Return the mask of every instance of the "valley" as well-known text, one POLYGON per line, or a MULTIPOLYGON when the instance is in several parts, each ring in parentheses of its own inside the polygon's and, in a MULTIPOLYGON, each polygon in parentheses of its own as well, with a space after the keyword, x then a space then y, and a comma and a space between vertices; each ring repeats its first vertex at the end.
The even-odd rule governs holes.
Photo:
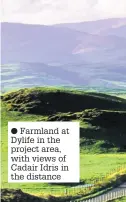
MULTIPOLYGON (((114 190, 119 190, 126 180, 126 76, 126 17, 118 18, 120 17, 91 21, 64 23, 50 25, 36 24, 30 24, 18 22, 1 22, 1 51, 2 55, 1 62, 1 96, 2 116, 1 131, 2 135, 1 140, 1 160, 2 164, 1 169, 2 173, 1 178, 2 182, 1 186, 2 190, 2 202, 26 201, 51 202, 85 201, 92 197, 99 200, 101 196, 109 198, 106 193, 113 193, 114 190), (58 121, 78 121, 80 124, 80 183, 34 183, 34 180, 39 178, 48 179, 52 176, 39 176, 29 172, 29 178, 33 178, 33 183, 8 183, 8 121, 29 121, 34 122, 49 121, 53 122, 58 121)), ((34 143, 30 136, 34 132, 36 135, 40 133, 45 134, 50 131, 45 131, 43 129, 30 131, 26 128, 21 128, 22 139, 13 137, 13 141, 19 144, 25 144, 22 148, 22 155, 17 158, 19 162, 26 153, 31 151, 30 143, 34 143), (29 136, 27 140, 22 137, 26 129, 29 136)), ((41 162, 41 170, 48 169, 56 170, 57 168, 47 166, 43 167, 43 162, 49 161, 51 157, 46 158, 46 152, 60 152, 58 148, 51 147, 49 148, 42 147, 43 155, 40 159, 36 157, 32 168, 34 172, 36 162, 41 162)), ((13 169, 17 172, 22 170, 29 169, 25 165, 19 168, 13 163, 13 169)), ((38 147, 31 147, 34 151, 39 152, 38 147)), ((53 175, 53 179, 60 179, 60 176, 53 175)), ((18 147, 12 150, 13 153, 18 152, 18 147)), ((52 133, 58 133, 57 129, 49 132, 52 133)), ((115 201, 125 201, 125 197, 115 201)), ((124 196, 120 190, 118 196, 124 196)), ((38 142, 43 144, 43 138, 38 142)), ((41 14, 45 13, 42 10, 41 14)), ((115 8, 112 13, 116 10, 115 8)))

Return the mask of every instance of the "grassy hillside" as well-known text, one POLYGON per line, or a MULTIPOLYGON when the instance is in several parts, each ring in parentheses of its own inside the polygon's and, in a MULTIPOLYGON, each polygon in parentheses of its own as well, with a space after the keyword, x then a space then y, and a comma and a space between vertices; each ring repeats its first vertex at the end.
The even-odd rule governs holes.
POLYGON ((35 88, 31 89, 22 89, 18 91, 6 94, 3 98, 3 99, 8 105, 7 104, 8 109, 16 111, 20 111, 29 113, 38 114, 51 114, 59 112, 79 112, 85 109, 90 109, 94 108, 103 109, 119 109, 126 110, 126 100, 119 98, 112 96, 114 97, 112 97, 108 95, 95 93, 87 93, 76 91, 70 91, 57 89, 45 88, 35 88))
POLYGON ((126 100, 121 98, 104 94, 94 93, 89 93, 80 91, 64 90, 53 88, 33 88, 31 89, 23 89, 13 92, 5 94, 2 98, 5 108, 9 111, 14 111, 21 112, 27 114, 34 114, 35 116, 39 115, 44 117, 44 120, 51 121, 79 121, 81 125, 80 131, 81 141, 81 149, 87 152, 100 153, 98 152, 126 151, 125 139, 126 141, 126 129, 125 125, 126 119, 126 100))
POLYGON ((64 188, 70 185, 61 185, 63 184, 55 185, 37 183, 27 184, 29 183, 21 184, 14 183, 10 185, 7 181, 7 149, 7 131, 8 121, 80 121, 80 146, 81 150, 80 157, 80 171, 81 181, 89 184, 93 181, 115 169, 126 164, 126 148, 125 144, 126 140, 126 129, 125 125, 126 121, 126 100, 116 97, 103 94, 95 93, 85 93, 87 92, 61 90, 53 88, 34 88, 32 89, 24 89, 6 94, 2 96, 2 149, 1 147, 2 155, 2 188, 9 188, 13 189, 21 188, 24 192, 32 193, 37 195, 46 196, 49 190, 58 189, 54 194, 64 192, 64 188))
POLYGON ((27 202, 35 201, 38 202, 46 202, 48 201, 48 202, 50 201, 45 199, 37 197, 36 197, 32 195, 26 194, 28 193, 23 193, 20 189, 18 190, 10 189, 12 190, 6 189, 2 189, 1 192, 1 202, 17 202, 15 201, 22 202, 22 201, 27 202))

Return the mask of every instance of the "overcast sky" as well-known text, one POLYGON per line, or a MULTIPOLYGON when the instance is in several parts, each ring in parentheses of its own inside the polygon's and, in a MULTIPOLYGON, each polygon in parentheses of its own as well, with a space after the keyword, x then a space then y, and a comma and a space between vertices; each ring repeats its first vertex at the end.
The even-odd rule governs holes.
POLYGON ((1 0, 2 4, 2 21, 11 22, 17 22, 33 24, 55 24, 59 23, 78 22, 102 19, 107 18, 126 17, 126 0, 1 0))

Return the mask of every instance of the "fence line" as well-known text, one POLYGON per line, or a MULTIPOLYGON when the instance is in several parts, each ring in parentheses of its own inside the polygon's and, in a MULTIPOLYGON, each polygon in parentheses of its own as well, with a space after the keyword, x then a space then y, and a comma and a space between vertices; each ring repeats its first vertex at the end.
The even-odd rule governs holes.
POLYGON ((125 196, 126 196, 126 189, 122 189, 124 190, 119 190, 107 193, 100 196, 99 196, 85 200, 81 201, 82 202, 107 202, 112 200, 121 198, 125 196))
MULTIPOLYGON (((82 184, 77 186, 64 188, 56 187, 58 188, 50 187, 45 187, 39 186, 41 187, 36 186, 28 187, 24 187, 19 184, 20 185, 19 189, 25 190, 29 190, 28 191, 35 189, 33 190, 40 190, 41 193, 46 193, 52 195, 60 195, 64 196, 73 195, 85 194, 85 195, 89 193, 93 188, 95 188, 98 183, 100 183, 104 182, 105 179, 112 175, 116 173, 118 174, 120 172, 124 170, 126 170, 126 166, 124 165, 125 166, 121 166, 118 168, 114 169, 111 171, 110 171, 104 176, 98 178, 86 185, 82 184)), ((1 186, 1 188, 8 188, 12 189, 13 188, 13 184, 6 183, 2 183, 1 186)), ((15 186, 14 187, 15 189, 15 186)), ((18 190, 18 187, 17 188, 18 190)))

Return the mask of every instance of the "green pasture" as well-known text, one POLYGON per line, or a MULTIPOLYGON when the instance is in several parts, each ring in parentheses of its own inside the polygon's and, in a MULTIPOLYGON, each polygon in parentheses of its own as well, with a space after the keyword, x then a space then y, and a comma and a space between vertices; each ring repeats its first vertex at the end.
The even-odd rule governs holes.
MULTIPOLYGON (((8 138, 7 131, 8 121, 33 121, 46 120, 47 117, 44 117, 40 115, 36 115, 24 114, 20 112, 17 112, 7 111, 5 107, 3 105, 2 110, 2 135, 1 140, 2 163, 2 188, 14 188, 18 189, 19 188, 30 193, 35 193, 33 194, 44 192, 48 192, 50 189, 59 190, 63 189, 64 190, 67 185, 61 185, 63 184, 57 185, 52 185, 44 183, 45 184, 39 183, 8 183, 7 174, 8 176, 8 138)), ((86 183, 93 183, 93 181, 104 176, 110 172, 115 170, 119 167, 123 166, 126 162, 126 153, 119 153, 111 154, 113 153, 105 154, 86 154, 82 151, 80 154, 80 179, 84 181, 86 183)))

